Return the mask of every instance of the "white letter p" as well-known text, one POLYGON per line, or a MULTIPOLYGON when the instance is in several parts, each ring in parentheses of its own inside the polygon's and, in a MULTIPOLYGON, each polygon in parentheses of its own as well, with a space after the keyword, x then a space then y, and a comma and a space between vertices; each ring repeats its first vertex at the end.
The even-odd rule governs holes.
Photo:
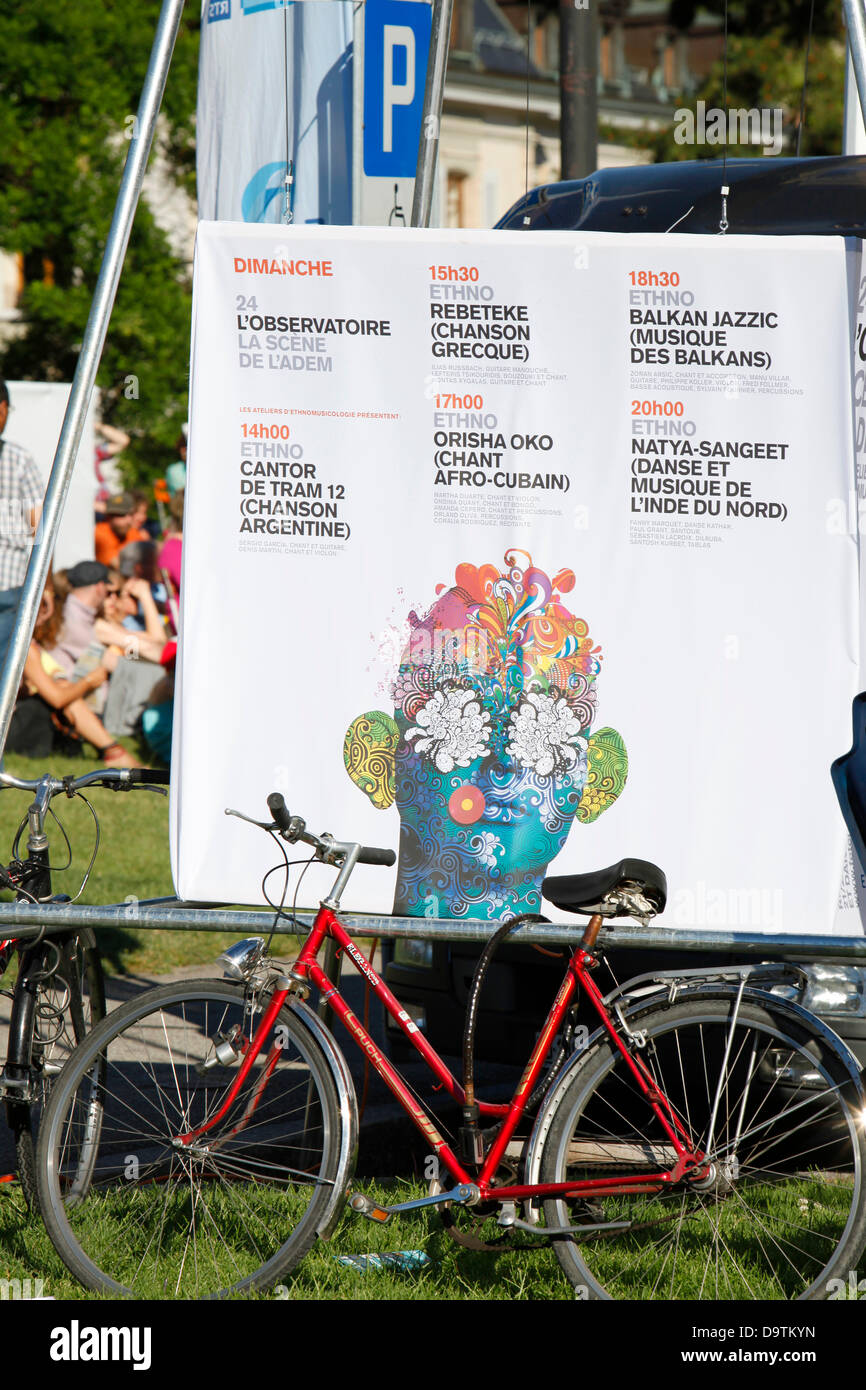
POLYGON ((386 25, 384 29, 383 117, 383 153, 391 153, 393 148, 393 106, 409 106, 415 98, 415 35, 411 27, 402 25, 386 25), (398 84, 393 81, 394 51, 401 47, 406 53, 406 71, 405 82, 398 84))

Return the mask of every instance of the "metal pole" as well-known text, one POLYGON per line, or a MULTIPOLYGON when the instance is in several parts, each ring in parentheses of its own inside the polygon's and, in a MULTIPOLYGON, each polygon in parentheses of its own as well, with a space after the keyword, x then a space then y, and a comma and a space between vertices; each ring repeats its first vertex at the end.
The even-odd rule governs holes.
POLYGON ((185 0, 164 0, 156 32, 129 150, 48 485, 37 540, 32 549, 17 616, 16 628, 10 641, 7 661, 0 678, 0 749, 4 748, 11 716, 52 555, 102 351, 149 154, 185 0))
POLYGON ((598 6, 595 0, 578 7, 573 0, 559 0, 560 48, 560 81, 561 113, 560 117, 561 179, 568 180, 585 177, 597 169, 597 123, 598 21, 598 6))
POLYGON ((866 123, 866 7, 863 0, 843 0, 843 5, 848 34, 849 43, 863 118, 866 123))
POLYGON ((453 0, 433 0, 431 42, 425 87, 424 106, 412 206, 411 227, 427 227, 429 223, 438 150, 445 77, 452 20, 453 0))

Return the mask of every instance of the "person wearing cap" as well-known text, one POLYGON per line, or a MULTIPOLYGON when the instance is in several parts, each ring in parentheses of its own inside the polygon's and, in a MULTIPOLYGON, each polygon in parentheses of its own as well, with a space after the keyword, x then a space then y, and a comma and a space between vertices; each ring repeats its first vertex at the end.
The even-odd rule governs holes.
POLYGON ((8 440, 2 438, 9 414, 9 393, 5 382, 0 378, 0 666, 5 663, 6 651, 13 632, 20 597, 44 493, 44 487, 34 460, 26 450, 8 440))
POLYGON ((66 571, 66 582, 69 588, 63 611, 63 624, 55 646, 50 652, 67 674, 71 674, 76 662, 94 641, 94 627, 107 595, 109 571, 103 563, 88 560, 80 562, 66 571))
POLYGON ((150 539, 147 533, 141 530, 135 525, 136 499, 130 492, 123 492, 109 497, 105 504, 105 520, 97 524, 94 531, 94 548, 97 561, 110 568, 116 564, 118 554, 125 545, 134 541, 146 541, 150 539))

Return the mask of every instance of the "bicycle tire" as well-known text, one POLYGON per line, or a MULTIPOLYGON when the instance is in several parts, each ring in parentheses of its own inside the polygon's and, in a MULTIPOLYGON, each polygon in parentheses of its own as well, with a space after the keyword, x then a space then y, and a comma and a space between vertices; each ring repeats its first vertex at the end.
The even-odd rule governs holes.
POLYGON ((26 1021, 30 1098, 24 1101, 6 1099, 7 1120, 14 1137, 19 1181, 27 1207, 31 1210, 38 1210, 38 1188, 36 1172, 37 1131, 51 1085, 72 1052, 88 1031, 105 1017, 105 987, 101 962, 92 932, 86 931, 76 936, 45 941, 32 953, 27 969, 32 978, 45 977, 37 985, 26 1021))
MULTIPOLYGON (((834 1293, 833 1278, 846 1279, 866 1247, 866 1151, 858 1088, 821 1036, 756 1004, 742 1002, 733 1030, 731 997, 688 1001, 628 1018, 630 1030, 644 1034, 646 1043, 637 1050, 694 1138, 716 1162, 701 1186, 685 1180, 664 1191, 599 1196, 581 1204, 553 1198, 544 1201, 545 1223, 552 1229, 579 1224, 586 1234, 552 1236, 557 1257, 578 1296, 585 1298, 691 1299, 820 1299, 834 1293), (622 1233, 592 1233, 592 1225, 622 1220, 630 1224, 622 1233)), ((617 1049, 606 1039, 596 1044, 562 1087, 539 1159, 541 1182, 657 1171, 673 1162, 673 1149, 617 1049)))
POLYGON ((237 1058, 219 1060, 215 1049, 233 1037, 251 1038, 268 999, 248 1000, 242 986, 219 980, 197 980, 156 987, 115 1011, 83 1042, 53 1089, 40 1134, 38 1157, 39 1195, 46 1227, 63 1262, 87 1287, 116 1296, 200 1298, 244 1294, 266 1289, 296 1266, 314 1243, 325 1213, 333 1206, 335 1187, 348 1184, 340 1168, 342 1118, 332 1067, 309 1025, 290 1007, 283 1008, 234 1105, 198 1145, 182 1146, 176 1140, 216 1114, 237 1074, 237 1058), (79 1132, 87 1102, 87 1080, 98 1057, 102 1063, 101 1122, 88 1188, 70 1194, 80 1168, 79 1132))

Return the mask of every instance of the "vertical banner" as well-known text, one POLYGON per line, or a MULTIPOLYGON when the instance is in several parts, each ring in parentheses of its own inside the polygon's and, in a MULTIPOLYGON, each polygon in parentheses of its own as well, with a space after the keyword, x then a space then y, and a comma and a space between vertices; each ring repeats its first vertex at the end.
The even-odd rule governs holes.
POLYGON ((299 223, 352 223, 352 4, 349 0, 291 3, 286 0, 203 0, 197 123, 197 177, 199 214, 202 218, 276 224, 284 220, 285 182, 289 162, 294 173, 291 194, 293 219, 299 223))
MULTIPOLYGON (((266 794, 276 789, 315 830, 399 851, 396 869, 357 868, 345 904, 359 910, 499 920, 538 907, 544 874, 595 870, 629 855, 655 860, 668 873, 670 925, 832 932, 846 838, 828 767, 850 745, 849 704, 860 683, 857 531, 827 524, 832 499, 849 496, 853 468, 850 295, 844 243, 822 238, 640 236, 606 234, 272 229, 202 223, 196 253, 190 456, 183 598, 183 643, 173 769, 173 853, 176 888, 183 898, 260 903, 262 879, 280 857, 266 836, 224 815, 227 806, 264 819, 266 794)), ((300 899, 312 903, 328 889, 332 870, 310 869, 300 899)))
MULTIPOLYGON (((827 499, 827 530, 838 536, 857 537, 863 533, 863 523, 866 516, 866 275, 859 243, 851 241, 848 253, 849 277, 852 293, 853 348, 852 369, 853 395, 854 466, 845 492, 827 499)), ((836 931, 842 935, 857 930, 862 922, 866 923, 866 866, 862 865, 849 836, 846 840, 837 913, 836 931)), ((861 563, 859 581, 860 673, 857 692, 866 690, 866 570, 861 563)))

